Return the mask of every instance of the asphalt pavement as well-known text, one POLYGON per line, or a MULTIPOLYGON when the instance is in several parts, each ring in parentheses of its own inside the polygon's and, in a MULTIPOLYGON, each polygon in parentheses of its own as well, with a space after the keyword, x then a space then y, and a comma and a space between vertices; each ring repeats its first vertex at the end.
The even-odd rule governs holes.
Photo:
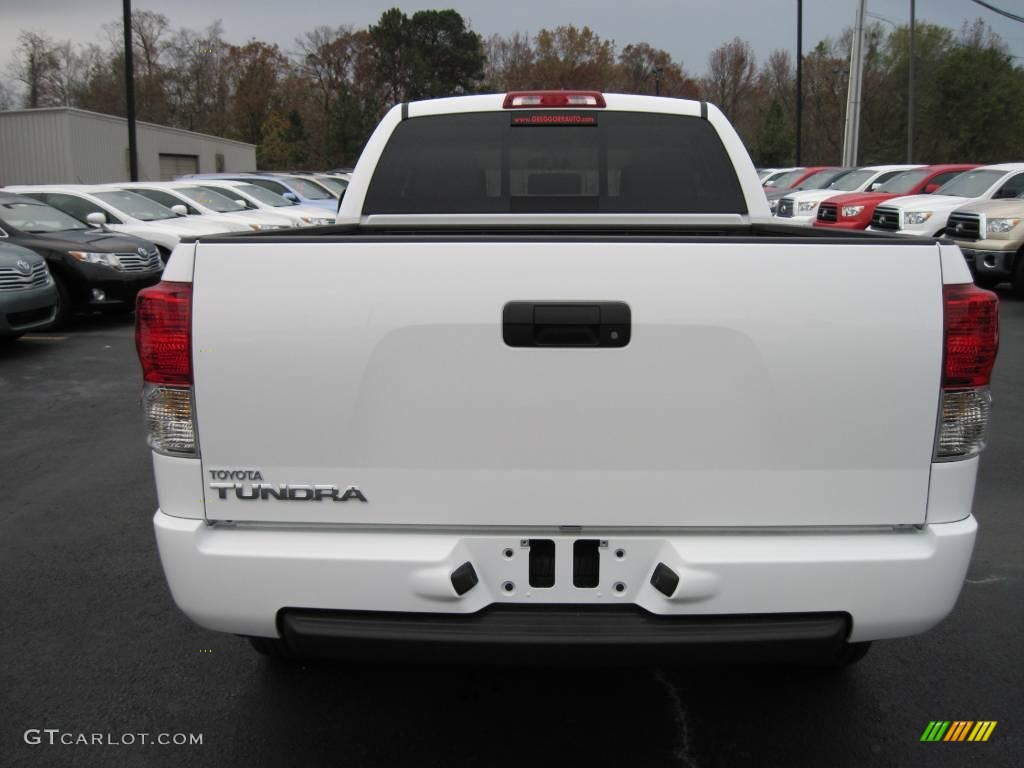
POLYGON ((877 643, 863 662, 839 673, 797 668, 727 666, 677 667, 466 667, 321 663, 279 666, 257 656, 243 639, 201 630, 177 611, 165 586, 150 525, 156 499, 138 402, 140 387, 130 318, 93 318, 63 333, 35 334, 0 352, 0 755, 0 766, 522 766, 526 765, 619 766, 1024 766, 1024 565, 1024 302, 1003 291, 1001 351, 994 379, 995 424, 981 470, 975 506, 980 528, 974 559, 957 608, 937 629, 919 637, 877 643), (920 738, 930 720, 997 720, 988 743, 921 743, 920 738), (165 734, 201 735, 202 744, 142 744, 165 734))

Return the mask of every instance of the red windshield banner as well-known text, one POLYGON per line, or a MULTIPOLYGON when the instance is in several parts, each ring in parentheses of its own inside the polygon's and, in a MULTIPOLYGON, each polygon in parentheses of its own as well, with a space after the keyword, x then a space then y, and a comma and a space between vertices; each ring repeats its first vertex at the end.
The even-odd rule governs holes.
POLYGON ((511 126, 594 126, 598 124, 597 115, 589 113, 574 113, 559 112, 555 113, 516 113, 511 115, 511 126))

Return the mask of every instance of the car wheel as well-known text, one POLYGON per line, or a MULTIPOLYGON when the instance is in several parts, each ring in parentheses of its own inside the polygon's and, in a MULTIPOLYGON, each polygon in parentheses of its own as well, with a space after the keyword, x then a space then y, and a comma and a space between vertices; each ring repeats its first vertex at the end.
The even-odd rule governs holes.
POLYGON ((976 285, 982 288, 990 290, 993 289, 1003 281, 1003 278, 994 277, 989 275, 975 275, 974 277, 976 285))
POLYGON ((56 312, 54 319, 46 330, 59 330, 68 326, 71 322, 74 316, 75 308, 71 293, 64 280, 60 277, 54 276, 55 285, 57 289, 58 297, 56 312))
POLYGON ((1024 298, 1024 251, 1018 253, 1012 279, 1012 284, 1015 292, 1019 297, 1024 298))

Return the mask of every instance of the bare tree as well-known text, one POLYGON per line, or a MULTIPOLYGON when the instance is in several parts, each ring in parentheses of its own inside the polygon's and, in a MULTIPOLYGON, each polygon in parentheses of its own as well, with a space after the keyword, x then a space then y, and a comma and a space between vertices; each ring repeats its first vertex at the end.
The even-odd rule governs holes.
POLYGON ((534 87, 532 71, 535 59, 534 51, 529 35, 516 31, 508 38, 495 34, 485 41, 484 46, 486 60, 485 71, 485 79, 492 89, 509 91, 534 87))
POLYGON ((9 87, 4 82, 0 81, 0 111, 3 111, 13 109, 16 101, 15 95, 9 87))
POLYGON ((734 123, 738 123, 743 115, 745 103, 753 95, 755 88, 756 60, 753 49, 749 43, 737 37, 712 51, 709 57, 709 69, 701 84, 705 98, 717 105, 734 123))
POLYGON ((55 44, 45 33, 22 31, 18 37, 18 44, 9 66, 10 75, 25 87, 24 106, 30 108, 53 106, 53 83, 56 71, 59 65, 54 49, 55 44))

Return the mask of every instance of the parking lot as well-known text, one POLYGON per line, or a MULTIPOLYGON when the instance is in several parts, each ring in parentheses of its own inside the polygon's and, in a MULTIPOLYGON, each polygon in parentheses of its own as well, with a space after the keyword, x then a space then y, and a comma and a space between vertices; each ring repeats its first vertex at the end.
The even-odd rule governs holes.
POLYGON ((840 674, 811 669, 741 667, 617 668, 467 667, 319 664, 276 666, 257 656, 244 640, 199 629, 177 612, 165 585, 150 528, 157 499, 138 405, 139 381, 130 318, 94 318, 62 333, 33 334, 0 352, 0 488, 0 588, 3 592, 0 763, 7 765, 230 765, 475 766, 528 764, 717 766, 944 765, 1020 766, 1024 752, 1024 667, 1020 658, 1024 613, 1021 597, 1024 481, 1024 302, 1003 289, 1001 349, 993 384, 996 413, 990 446, 983 457, 975 507, 981 528, 969 577, 953 616, 924 636, 877 644, 862 663, 840 674), (76 733, 202 733, 202 745, 26 745, 25 730, 50 728, 76 733), (999 721, 988 743, 920 743, 925 726, 933 719, 999 721))

